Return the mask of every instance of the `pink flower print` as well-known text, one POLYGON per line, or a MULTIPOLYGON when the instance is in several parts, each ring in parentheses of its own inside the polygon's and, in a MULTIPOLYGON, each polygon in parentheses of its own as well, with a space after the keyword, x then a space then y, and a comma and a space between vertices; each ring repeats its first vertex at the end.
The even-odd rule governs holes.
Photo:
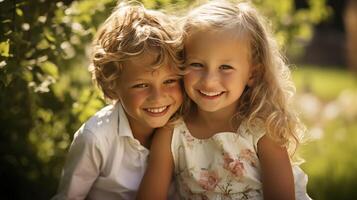
POLYGON ((186 131, 182 131, 182 135, 183 133, 185 140, 186 138, 186 141, 190 143, 194 141, 194 137, 191 136, 193 135, 191 135, 187 132, 186 131))
POLYGON ((182 191, 183 189, 184 193, 190 195, 188 196, 192 196, 193 194, 193 193, 189 187, 186 182, 182 181, 181 185, 182 187, 182 191))
POLYGON ((205 194, 201 194, 200 198, 202 199, 200 200, 209 200, 209 199, 205 194))
POLYGON ((241 152, 239 157, 240 159, 248 161, 253 167, 256 167, 257 165, 257 161, 258 163, 256 156, 256 154, 250 149, 243 149, 241 152))
POLYGON ((223 154, 224 162, 223 168, 231 172, 235 177, 239 178, 243 176, 244 172, 244 166, 242 162, 240 160, 231 158, 228 153, 225 153, 223 154))
POLYGON ((218 184, 220 180, 220 179, 217 172, 215 171, 202 170, 200 174, 200 179, 198 181, 199 185, 204 189, 208 191, 211 191, 215 189, 215 188, 218 184))
POLYGON ((231 156, 227 153, 223 153, 224 165, 225 170, 227 165, 228 167, 229 163, 230 163, 234 161, 234 159, 230 157, 231 156))

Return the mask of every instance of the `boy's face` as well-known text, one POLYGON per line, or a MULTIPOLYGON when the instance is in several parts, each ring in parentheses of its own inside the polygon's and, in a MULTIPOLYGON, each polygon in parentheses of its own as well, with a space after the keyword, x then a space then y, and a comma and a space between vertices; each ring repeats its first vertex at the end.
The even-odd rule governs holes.
POLYGON ((157 54, 151 53, 144 53, 144 54, 125 62, 120 76, 118 92, 119 94, 119 98, 128 117, 132 129, 140 129, 155 128, 164 126, 170 118, 178 109, 182 102, 182 93, 179 81, 180 77, 167 65, 161 67, 155 70, 150 67, 156 58, 157 54))

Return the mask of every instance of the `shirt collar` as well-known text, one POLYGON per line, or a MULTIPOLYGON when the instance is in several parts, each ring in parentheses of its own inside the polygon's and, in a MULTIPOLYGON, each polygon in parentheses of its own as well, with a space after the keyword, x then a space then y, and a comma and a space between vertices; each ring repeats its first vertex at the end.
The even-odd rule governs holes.
POLYGON ((117 102, 118 110, 118 115, 119 113, 118 120, 118 135, 121 137, 126 136, 130 138, 134 139, 133 135, 128 119, 124 110, 120 102, 117 102))
POLYGON ((146 152, 147 155, 149 150, 146 147, 142 146, 138 140, 134 138, 129 122, 125 112, 120 102, 117 103, 118 111, 117 113, 119 114, 118 119, 118 133, 119 137, 125 137, 129 138, 132 143, 140 150, 146 152))

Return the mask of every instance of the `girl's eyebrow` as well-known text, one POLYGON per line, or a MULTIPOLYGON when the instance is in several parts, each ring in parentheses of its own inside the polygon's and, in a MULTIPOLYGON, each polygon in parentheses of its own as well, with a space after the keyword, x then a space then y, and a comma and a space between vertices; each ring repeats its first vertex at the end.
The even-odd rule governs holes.
POLYGON ((225 63, 230 63, 234 61, 233 59, 223 59, 221 60, 220 61, 220 62, 225 63))
POLYGON ((186 60, 190 60, 201 61, 201 59, 197 56, 193 56, 189 57, 186 57, 185 61, 186 60))

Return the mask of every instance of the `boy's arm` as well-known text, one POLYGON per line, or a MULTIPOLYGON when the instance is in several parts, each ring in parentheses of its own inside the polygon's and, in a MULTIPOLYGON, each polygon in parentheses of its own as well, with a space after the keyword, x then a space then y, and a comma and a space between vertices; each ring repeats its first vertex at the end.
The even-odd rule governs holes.
POLYGON ((258 154, 260 162, 262 173, 263 192, 265 200, 295 200, 294 179, 290 162, 287 150, 279 145, 267 136, 263 136, 258 142, 258 154))
POLYGON ((171 147, 172 129, 168 128, 162 128, 157 130, 153 138, 150 151, 149 160, 148 166, 145 174, 143 178, 137 195, 137 200, 167 200, 168 192, 172 177, 174 167, 174 163, 171 152, 171 147))
POLYGON ((98 142, 94 134, 88 130, 82 129, 77 132, 69 150, 67 157, 66 163, 64 167, 63 172, 59 186, 57 195, 52 199, 85 199, 93 183, 99 175, 100 171, 100 163, 102 163, 102 158, 98 148, 97 142, 98 142))

